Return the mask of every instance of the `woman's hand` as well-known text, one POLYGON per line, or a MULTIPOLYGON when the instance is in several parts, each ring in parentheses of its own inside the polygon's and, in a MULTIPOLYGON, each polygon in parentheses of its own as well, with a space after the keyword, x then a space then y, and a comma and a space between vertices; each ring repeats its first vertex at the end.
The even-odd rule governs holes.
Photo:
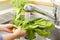
POLYGON ((19 37, 21 37, 25 35, 26 34, 26 30, 22 30, 20 27, 16 29, 13 33, 10 33, 3 35, 2 34, 3 40, 13 40, 19 37))
POLYGON ((4 31, 7 32, 12 33, 17 36, 23 36, 26 32, 27 31, 20 28, 22 27, 18 27, 15 25, 10 24, 6 24, 4 25, 0 25, 0 31, 4 31), (17 28, 16 29, 13 33, 13 28, 17 28))
POLYGON ((2 30, 8 32, 12 32, 7 34, 2 35, 3 39, 4 40, 13 40, 19 37, 21 37, 25 35, 26 34, 26 30, 21 29, 21 27, 18 27, 18 29, 15 25, 9 24, 5 24, 7 25, 3 25, 2 29, 1 27, 2 30), (17 29, 13 32, 12 29, 15 28, 17 29))
POLYGON ((11 33, 13 32, 13 28, 17 28, 17 26, 10 24, 6 24, 4 25, 0 25, 0 31, 3 31, 11 33))

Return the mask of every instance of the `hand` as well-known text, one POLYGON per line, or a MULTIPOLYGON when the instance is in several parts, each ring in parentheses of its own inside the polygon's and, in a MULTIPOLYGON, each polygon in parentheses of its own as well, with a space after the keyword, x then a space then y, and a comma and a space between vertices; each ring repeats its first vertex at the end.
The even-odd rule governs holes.
POLYGON ((22 29, 20 28, 22 27, 18 27, 14 32, 15 36, 18 37, 24 36, 26 34, 26 30, 22 29))
MULTIPOLYGON (((3 35, 2 34, 3 40, 14 40, 14 39, 25 35, 26 34, 26 30, 21 29, 21 27, 19 27, 12 33, 10 33, 3 35)), ((11 30, 14 26, 16 29, 16 26, 15 25, 7 24, 9 25, 4 25, 5 28, 2 28, 6 31, 9 30, 8 32, 11 32, 11 30), (13 26, 13 27, 12 28, 12 26, 13 26), (7 29, 8 30, 6 30, 6 29, 7 29)))
POLYGON ((13 28, 17 28, 17 26, 11 24, 7 24, 5 25, 1 25, 1 30, 7 32, 12 33, 13 32, 13 28))

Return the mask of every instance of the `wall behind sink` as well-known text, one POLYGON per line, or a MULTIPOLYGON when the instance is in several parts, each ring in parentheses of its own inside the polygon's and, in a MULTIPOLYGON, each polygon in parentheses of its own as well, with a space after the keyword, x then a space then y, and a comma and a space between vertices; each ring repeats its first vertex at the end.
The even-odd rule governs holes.
POLYGON ((6 3, 0 4, 0 11, 6 9, 11 8, 12 7, 10 3, 8 2, 6 3))

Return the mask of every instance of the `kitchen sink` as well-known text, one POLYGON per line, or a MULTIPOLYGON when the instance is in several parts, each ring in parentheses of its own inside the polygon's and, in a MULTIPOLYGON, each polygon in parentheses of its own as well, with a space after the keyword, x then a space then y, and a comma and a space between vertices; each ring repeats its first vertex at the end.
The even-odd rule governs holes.
MULTIPOLYGON (((55 28, 49 32, 51 32, 51 34, 48 37, 41 37, 41 36, 39 36, 36 34, 36 37, 35 40, 60 40, 60 29, 57 28, 55 28)), ((33 12, 33 15, 31 15, 31 18, 38 18, 38 17, 45 18, 45 19, 48 19, 51 20, 52 22, 55 22, 53 20, 47 17, 40 14, 39 14, 35 12, 33 12)), ((8 14, 3 14, 3 16, 1 15, 1 19, 2 17, 6 17, 5 19, 8 20, 8 17, 7 16, 9 16, 10 15, 10 17, 9 18, 11 18, 9 21, 10 21, 13 19, 12 17, 14 14, 10 14, 11 12, 8 12, 9 13, 9 15, 8 14), (7 16, 4 16, 4 15, 7 15, 7 16), (7 18, 7 19, 6 19, 7 18)), ((42 5, 40 8, 45 9, 46 10, 46 8, 48 8, 47 11, 49 10, 49 14, 51 12, 52 15, 52 11, 53 9, 49 8, 49 7, 43 7, 42 5), (52 10, 50 11, 50 10, 52 10)), ((26 39, 23 37, 20 38, 20 40, 28 40, 28 39, 26 39)), ((10 23, 8 21, 4 22, 4 24, 10 23)), ((0 32, 0 34, 5 34, 6 32, 0 32)), ((5 21, 4 19, 3 21, 5 21)), ((17 39, 16 40, 17 40, 17 39)))
MULTIPOLYGON (((43 37, 36 34, 36 38, 33 40, 60 40, 60 29, 56 28, 55 28, 49 32, 51 32, 51 34, 47 37, 43 37)), ((38 17, 37 18, 39 17, 51 20, 52 19, 47 18, 47 17, 40 14, 34 12, 34 13, 35 14, 30 17, 34 18, 38 17)), ((27 40, 29 39, 25 39, 24 37, 21 37, 20 40, 27 40)), ((15 39, 18 40, 20 39, 15 39)), ((6 24, 6 23, 5 22, 5 24, 6 24)), ((4 33, 3 32, 3 34, 4 34, 4 33)))

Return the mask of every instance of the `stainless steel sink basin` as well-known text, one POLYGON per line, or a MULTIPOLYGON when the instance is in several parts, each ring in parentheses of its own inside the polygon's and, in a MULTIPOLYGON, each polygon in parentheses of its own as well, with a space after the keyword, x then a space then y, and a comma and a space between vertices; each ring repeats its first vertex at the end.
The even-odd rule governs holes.
POLYGON ((54 28, 51 32, 51 34, 48 38, 52 40, 60 40, 60 29, 55 28, 55 30, 54 28))

